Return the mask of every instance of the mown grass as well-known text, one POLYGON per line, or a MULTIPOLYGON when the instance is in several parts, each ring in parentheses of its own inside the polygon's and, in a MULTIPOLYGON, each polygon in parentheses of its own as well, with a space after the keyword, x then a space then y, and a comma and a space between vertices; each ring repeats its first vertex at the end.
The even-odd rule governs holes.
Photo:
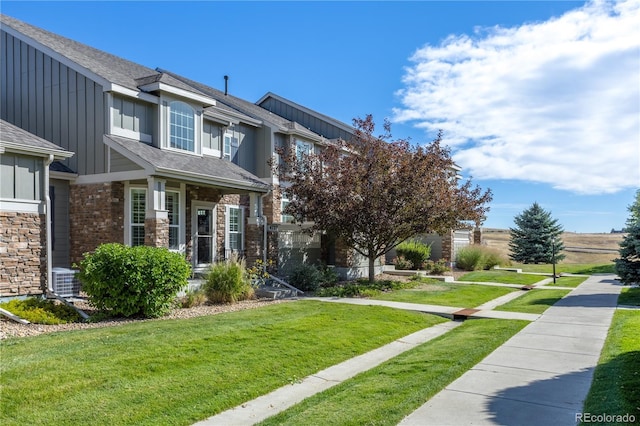
MULTIPOLYGON (((598 365, 595 370, 593 382, 583 408, 584 413, 619 415, 629 414, 635 416, 635 422, 640 421, 640 336, 637 332, 640 328, 640 311, 624 310, 616 310, 598 365)), ((602 424, 614 424, 612 423, 598 423, 602 424)))
POLYGON ((28 338, 1 341, 0 383, 2 388, 2 402, 0 406, 0 423, 6 426, 44 424, 67 425, 151 425, 164 424, 187 425, 249 400, 310 374, 390 342, 403 336, 445 320, 439 317, 381 307, 368 307, 305 301, 268 306, 264 308, 183 320, 155 320, 103 328, 49 334, 28 338))
POLYGON ((534 284, 546 278, 543 276, 512 272, 513 271, 489 270, 487 271, 476 271, 468 273, 459 278, 458 281, 492 282, 508 284, 529 285, 534 284))
POLYGON ((624 287, 622 290, 620 295, 618 299, 618 305, 640 306, 640 287, 624 287))
POLYGON ((524 321, 484 320, 480 321, 469 321, 444 335, 394 358, 378 366, 326 391, 309 398, 289 409, 260 423, 264 426, 269 425, 396 425, 404 417, 419 407, 426 401, 482 359, 528 323, 524 321))
POLYGON ((541 314, 547 309, 571 291, 567 290, 543 289, 534 289, 521 296, 503 305, 497 307, 495 310, 506 311, 541 314))
POLYGON ((589 277, 567 276, 556 278, 556 283, 550 282, 544 285, 547 286, 570 287, 576 287, 585 281, 589 277))
MULTIPOLYGON (((615 264, 613 263, 600 264, 566 263, 556 264, 556 273, 566 273, 590 275, 601 273, 615 273, 615 264)), ((523 272, 532 272, 553 274, 553 264, 526 264, 514 263, 510 267, 522 269, 523 272)))
POLYGON ((374 297, 375 299, 409 303, 428 304, 445 306, 464 307, 473 307, 477 306, 501 296, 517 290, 513 288, 493 286, 465 284, 453 284, 441 282, 437 284, 423 284, 415 289, 394 291, 390 293, 382 294, 374 297))

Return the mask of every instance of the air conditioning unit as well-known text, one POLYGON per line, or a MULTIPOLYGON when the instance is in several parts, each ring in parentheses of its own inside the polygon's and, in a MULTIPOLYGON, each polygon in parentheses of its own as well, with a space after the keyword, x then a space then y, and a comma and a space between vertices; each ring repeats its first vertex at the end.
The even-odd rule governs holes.
POLYGON ((68 297, 79 296, 81 288, 80 283, 76 276, 77 271, 75 270, 64 268, 52 268, 52 291, 62 297, 68 297))

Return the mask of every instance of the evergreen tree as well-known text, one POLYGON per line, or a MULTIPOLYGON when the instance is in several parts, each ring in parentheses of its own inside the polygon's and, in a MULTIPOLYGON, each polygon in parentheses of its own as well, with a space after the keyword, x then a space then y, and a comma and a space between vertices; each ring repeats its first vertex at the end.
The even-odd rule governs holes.
POLYGON ((516 228, 510 228, 510 240, 509 245, 511 252, 510 257, 513 261, 527 264, 546 263, 552 263, 555 251, 555 261, 558 262, 566 257, 560 252, 564 249, 563 243, 559 236, 564 232, 562 226, 557 223, 557 220, 552 218, 550 212, 546 211, 536 202, 529 208, 525 210, 514 218, 516 228))
POLYGON ((619 276, 622 283, 627 284, 640 283, 640 189, 636 193, 636 198, 634 203, 628 207, 630 215, 626 223, 626 230, 627 234, 621 242, 619 252, 620 258, 615 259, 616 271, 619 276))

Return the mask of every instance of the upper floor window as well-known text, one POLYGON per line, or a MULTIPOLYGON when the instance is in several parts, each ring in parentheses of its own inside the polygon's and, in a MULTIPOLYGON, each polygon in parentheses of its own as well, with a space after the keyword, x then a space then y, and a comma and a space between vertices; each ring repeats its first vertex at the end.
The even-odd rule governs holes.
POLYGON ((170 111, 170 140, 169 147, 194 152, 195 150, 195 110, 184 102, 174 101, 169 103, 170 111))
POLYGON ((231 161, 236 164, 238 163, 238 152, 239 142, 238 138, 234 136, 233 132, 225 132, 224 137, 224 145, 223 158, 231 161))
POLYGON ((302 160, 304 156, 309 155, 313 153, 313 143, 299 140, 296 140, 295 143, 296 157, 298 161, 302 160))

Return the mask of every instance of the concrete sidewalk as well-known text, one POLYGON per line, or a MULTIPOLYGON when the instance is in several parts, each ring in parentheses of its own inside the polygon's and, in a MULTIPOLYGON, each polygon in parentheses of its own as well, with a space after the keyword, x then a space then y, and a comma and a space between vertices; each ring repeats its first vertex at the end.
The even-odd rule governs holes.
POLYGON ((536 321, 530 324, 512 338, 402 421, 401 425, 538 425, 542 424, 565 425, 576 425, 576 413, 581 412, 616 306, 621 287, 613 275, 595 275, 588 279, 548 310, 536 321))
POLYGON ((461 322, 445 322, 419 331, 376 349, 333 366, 307 377, 296 383, 279 388, 270 393, 252 400, 195 424, 199 426, 228 425, 251 425, 264 420, 294 405, 315 394, 326 390, 365 371, 375 367, 388 360, 444 334, 462 324, 461 322))

